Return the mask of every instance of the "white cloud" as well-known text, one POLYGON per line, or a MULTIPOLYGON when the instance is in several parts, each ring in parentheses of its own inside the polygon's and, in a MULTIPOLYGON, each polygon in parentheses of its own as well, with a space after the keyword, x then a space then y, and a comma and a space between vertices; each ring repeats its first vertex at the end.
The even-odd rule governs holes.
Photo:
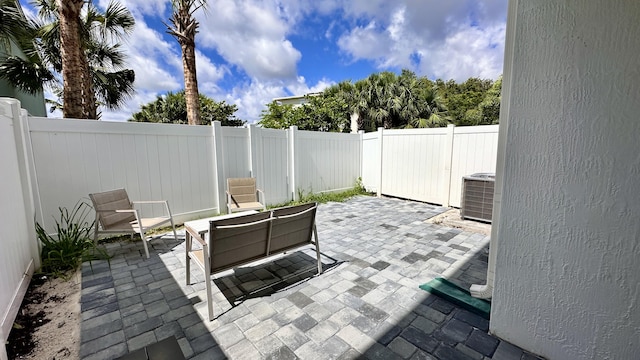
POLYGON ((253 78, 263 81, 277 79, 294 79, 297 75, 296 65, 302 55, 286 37, 288 29, 287 21, 279 16, 277 7, 273 6, 269 7, 258 1, 250 1, 238 2, 231 0, 223 0, 209 4, 208 13, 197 15, 201 25, 201 30, 198 36, 199 43, 206 48, 214 48, 229 63, 237 66, 253 78))
POLYGON ((286 86, 286 89, 289 93, 297 95, 305 95, 305 94, 321 92, 325 89, 335 84, 335 82, 331 80, 324 78, 320 80, 314 85, 310 87, 306 82, 306 80, 303 76, 299 76, 296 81, 291 83, 286 86))
MULTIPOLYGON (((118 0, 119 3, 129 9, 136 18, 137 20, 142 18, 142 15, 164 17, 170 9, 170 2, 165 0, 118 0)), ((98 5, 104 10, 112 0, 99 0, 98 5)))
POLYGON ((238 105, 238 110, 236 116, 251 123, 255 123, 260 119, 260 115, 266 104, 270 103, 274 98, 286 96, 290 94, 304 94, 323 91, 326 87, 333 85, 332 81, 326 79, 322 79, 312 86, 308 85, 303 77, 299 77, 294 80, 286 82, 278 81, 268 81, 262 82, 255 79, 246 83, 234 87, 231 92, 225 95, 210 95, 219 101, 224 100, 228 103, 238 105))
POLYGON ((341 36, 338 40, 338 46, 357 60, 360 59, 381 59, 385 53, 387 54, 391 44, 388 38, 384 33, 377 25, 375 21, 372 21, 365 26, 360 26, 353 29, 348 34, 341 36))
POLYGON ((502 71, 502 61, 504 45, 506 13, 506 0, 489 0, 483 3, 456 1, 451 2, 415 1, 392 2, 394 8, 385 12, 380 11, 385 5, 356 1, 344 9, 353 17, 369 19, 367 26, 355 26, 349 31, 342 34, 338 41, 338 46, 354 60, 371 60, 381 70, 392 68, 409 68, 423 75, 461 81, 473 76, 484 78, 496 78, 502 71))
POLYGON ((225 65, 217 66, 205 55, 196 49, 196 67, 198 86, 201 92, 206 93, 217 93, 221 91, 220 87, 218 86, 218 82, 230 71, 225 65))
POLYGON ((265 108, 265 104, 271 102, 273 98, 284 96, 285 92, 282 84, 276 83, 260 82, 255 80, 248 83, 237 86, 223 99, 228 103, 235 104, 238 106, 238 112, 236 112, 236 116, 251 123, 255 123, 259 120, 261 111, 265 108))
POLYGON ((502 72, 502 61, 504 53, 505 26, 496 25, 490 28, 482 29, 473 27, 464 29, 449 37, 436 49, 432 49, 428 55, 430 60, 421 62, 421 72, 432 74, 436 77, 444 79, 454 79, 458 81, 463 81, 470 77, 496 79, 502 72))

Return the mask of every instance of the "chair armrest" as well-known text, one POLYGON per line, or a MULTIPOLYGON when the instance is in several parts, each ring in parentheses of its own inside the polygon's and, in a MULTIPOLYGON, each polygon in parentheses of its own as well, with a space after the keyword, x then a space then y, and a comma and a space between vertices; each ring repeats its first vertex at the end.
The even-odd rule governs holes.
POLYGON ((149 204, 158 203, 167 203, 167 200, 151 200, 147 201, 133 201, 130 203, 135 204, 141 204, 145 203, 149 204))
POLYGON ((165 209, 166 213, 169 217, 173 217, 169 208, 168 201, 166 200, 144 200, 142 201, 133 201, 131 202, 132 206, 136 204, 164 204, 165 209))
MULTIPOLYGON (((200 235, 196 230, 186 225, 185 224, 185 229, 189 234, 191 237, 192 238, 199 242, 203 247, 206 247, 207 246, 206 242, 200 235)), ((191 246, 188 246, 187 251, 189 251, 192 249, 188 248, 191 246)))
POLYGON ((258 203, 259 202, 266 206, 265 199, 265 193, 260 189, 256 189, 258 199, 258 203), (259 195, 262 194, 262 196, 259 195), (262 199, 262 201, 259 200, 262 199))

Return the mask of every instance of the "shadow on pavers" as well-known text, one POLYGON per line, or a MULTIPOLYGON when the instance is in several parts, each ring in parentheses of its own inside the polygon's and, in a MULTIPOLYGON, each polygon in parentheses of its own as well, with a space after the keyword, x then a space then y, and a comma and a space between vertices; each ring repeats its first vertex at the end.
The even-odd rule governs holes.
POLYGON ((152 344, 171 336, 175 336, 185 357, 190 358, 197 354, 199 358, 207 359, 226 358, 225 354, 195 309, 194 304, 202 300, 196 295, 198 288, 193 286, 180 286, 178 281, 185 282, 184 251, 184 239, 174 239, 172 235, 150 241, 150 259, 145 258, 141 241, 121 241, 104 245, 112 258, 108 261, 94 261, 90 264, 84 263, 82 269, 81 318, 81 334, 80 355, 81 359, 112 359, 152 344))
MULTIPOLYGON (((317 261, 314 250, 306 249, 284 254, 284 256, 268 258, 255 263, 233 269, 220 274, 213 278, 213 282, 231 306, 235 307, 248 299, 271 296, 276 293, 309 280, 317 275, 317 261)), ((331 259, 331 263, 322 263, 323 274, 340 265, 342 262, 324 255, 321 257, 331 259)))

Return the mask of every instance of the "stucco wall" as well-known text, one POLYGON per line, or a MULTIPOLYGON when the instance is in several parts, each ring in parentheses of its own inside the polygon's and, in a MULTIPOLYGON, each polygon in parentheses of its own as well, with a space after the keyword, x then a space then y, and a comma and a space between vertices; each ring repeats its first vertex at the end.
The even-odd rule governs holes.
POLYGON ((499 242, 490 329, 496 335, 524 348, 551 359, 637 359, 640 355, 640 4, 637 0, 613 1, 522 0, 511 2, 509 14, 515 36, 512 50, 507 46, 506 60, 512 65, 511 82, 505 85, 509 100, 507 119, 505 166, 497 172, 503 179, 501 214, 498 229, 499 242))

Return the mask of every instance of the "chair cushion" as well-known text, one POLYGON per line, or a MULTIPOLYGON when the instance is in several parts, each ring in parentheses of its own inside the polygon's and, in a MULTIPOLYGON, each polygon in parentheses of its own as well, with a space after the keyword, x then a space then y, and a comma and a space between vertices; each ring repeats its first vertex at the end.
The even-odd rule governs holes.
POLYGON ((255 210, 259 210, 264 208, 263 204, 262 204, 258 202, 248 202, 244 203, 238 203, 238 206, 234 203, 231 204, 231 211, 234 212, 242 211, 255 210))
POLYGON ((99 193, 89 194, 95 210, 99 212, 99 220, 104 230, 108 230, 115 224, 119 224, 123 222, 133 221, 136 219, 134 213, 118 213, 114 210, 131 210, 132 206, 125 189, 118 189, 99 193))

